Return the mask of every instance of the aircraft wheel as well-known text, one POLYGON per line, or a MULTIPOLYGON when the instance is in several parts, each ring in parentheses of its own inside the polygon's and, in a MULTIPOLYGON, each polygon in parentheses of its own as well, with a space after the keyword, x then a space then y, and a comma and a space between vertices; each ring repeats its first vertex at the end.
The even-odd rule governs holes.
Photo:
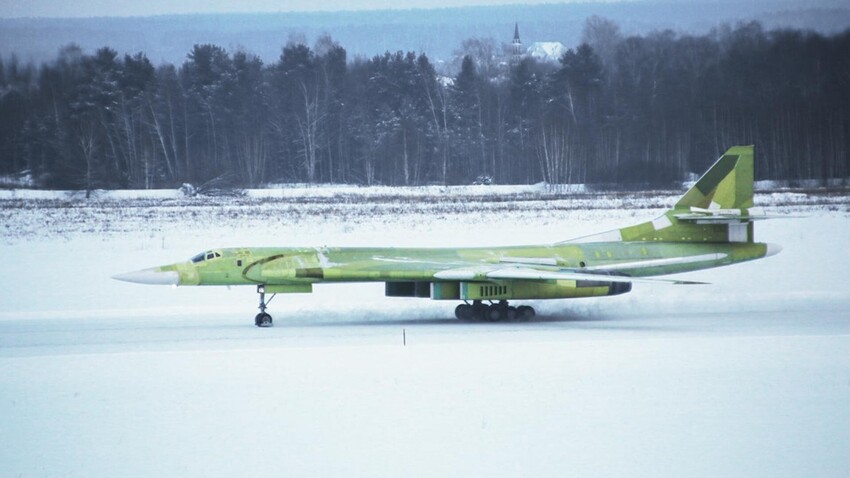
POLYGON ((517 308, 512 306, 510 306, 506 308, 505 317, 506 315, 506 320, 511 321, 512 321, 516 320, 517 316, 517 308))
POLYGON ((488 311, 486 312, 486 316, 488 320, 493 321, 500 321, 505 318, 506 314, 505 308, 498 306, 490 306, 488 311))
POLYGON ((474 320, 488 320, 488 315, 489 307, 486 305, 478 303, 480 304, 475 304, 471 306, 471 318, 474 320))
POLYGON ((271 316, 264 312, 256 315, 255 318, 255 325, 258 327, 269 327, 273 326, 273 321, 271 316))
POLYGON ((462 320, 471 320, 473 317, 473 309, 471 305, 465 304, 461 304, 456 307, 455 311, 455 315, 457 319, 462 320))
POLYGON ((524 320, 528 320, 532 319, 535 315, 535 311, 532 307, 528 306, 521 306, 517 308, 516 314, 519 319, 524 320))

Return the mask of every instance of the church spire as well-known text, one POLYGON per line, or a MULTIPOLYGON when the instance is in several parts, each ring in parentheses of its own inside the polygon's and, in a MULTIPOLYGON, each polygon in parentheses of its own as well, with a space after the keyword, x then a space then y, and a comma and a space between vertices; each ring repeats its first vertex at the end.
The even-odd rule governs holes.
POLYGON ((518 21, 515 25, 515 31, 511 49, 512 57, 512 61, 517 62, 521 59, 523 53, 522 48, 522 43, 520 39, 518 27, 518 21))

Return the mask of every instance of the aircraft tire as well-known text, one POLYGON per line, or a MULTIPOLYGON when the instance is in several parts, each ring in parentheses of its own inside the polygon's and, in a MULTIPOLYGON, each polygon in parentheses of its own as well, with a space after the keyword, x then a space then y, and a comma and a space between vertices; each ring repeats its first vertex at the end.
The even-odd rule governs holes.
POLYGON ((517 311, 516 307, 510 306, 506 308, 505 316, 507 321, 515 321, 517 317, 517 311))
POLYGON ((273 322, 272 318, 268 313, 263 312, 256 315, 255 318, 255 325, 258 327, 273 327, 273 322))
POLYGON ((456 307, 455 311, 455 315, 457 319, 462 320, 471 320, 473 317, 473 310, 471 305, 465 304, 461 304, 456 307))
POLYGON ((491 321, 495 322, 503 320, 505 318, 506 314, 505 308, 497 305, 495 306, 490 306, 486 312, 486 318, 491 321))
POLYGON ((488 316, 489 306, 478 303, 480 304, 475 304, 471 306, 471 315, 473 320, 487 320, 488 316))
POLYGON ((528 320, 532 319, 535 315, 535 309, 529 306, 519 306, 516 311, 517 317, 521 320, 528 320))

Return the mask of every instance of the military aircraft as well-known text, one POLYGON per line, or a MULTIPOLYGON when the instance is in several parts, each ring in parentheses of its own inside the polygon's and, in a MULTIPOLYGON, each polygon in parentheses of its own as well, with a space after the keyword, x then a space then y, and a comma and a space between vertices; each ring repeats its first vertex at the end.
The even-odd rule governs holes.
POLYGON ((528 305, 510 306, 508 300, 556 299, 611 296, 629 292, 634 282, 697 284, 702 282, 648 278, 654 276, 708 269, 771 256, 781 251, 779 245, 755 242, 753 222, 770 217, 753 207, 753 146, 735 146, 726 151, 672 208, 656 219, 628 227, 556 243, 541 245, 469 248, 230 248, 205 251, 184 262, 116 275, 114 279, 142 284, 255 286, 259 295, 259 312, 255 317, 255 326, 272 327, 272 317, 266 312, 269 301, 278 293, 310 293, 315 283, 385 282, 385 296, 461 301, 454 312, 457 318, 464 320, 501 320, 528 319, 534 316, 535 310, 528 305))

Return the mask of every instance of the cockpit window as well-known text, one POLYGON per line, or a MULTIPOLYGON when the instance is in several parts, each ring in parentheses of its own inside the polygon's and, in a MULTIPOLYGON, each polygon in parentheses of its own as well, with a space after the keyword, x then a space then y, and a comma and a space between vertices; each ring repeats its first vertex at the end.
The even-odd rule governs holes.
POLYGON ((222 257, 221 253, 219 252, 207 251, 209 252, 202 252, 191 258, 191 261, 194 263, 203 262, 201 261, 210 260, 222 257))

